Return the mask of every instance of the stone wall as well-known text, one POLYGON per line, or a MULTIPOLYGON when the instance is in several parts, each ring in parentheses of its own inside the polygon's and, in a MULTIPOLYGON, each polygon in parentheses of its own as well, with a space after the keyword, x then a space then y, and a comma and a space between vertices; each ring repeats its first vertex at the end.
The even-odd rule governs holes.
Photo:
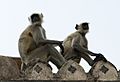
POLYGON ((40 62, 34 65, 33 67, 31 66, 26 69, 25 74, 21 73, 20 69, 21 65, 21 59, 19 58, 12 57, 0 56, 0 80, 23 80, 21 81, 28 80, 46 80, 51 81, 53 80, 55 82, 63 82, 62 80, 64 80, 64 82, 69 82, 69 81, 76 82, 99 82, 112 81, 116 81, 120 80, 120 71, 117 71, 116 67, 111 63, 109 62, 100 61, 98 62, 93 66, 91 68, 89 72, 90 73, 85 73, 85 72, 82 66, 81 66, 77 63, 71 60, 65 63, 59 70, 56 74, 52 73, 52 71, 50 67, 45 64, 44 64, 40 62))
POLYGON ((12 58, 3 56, 0 56, 0 80, 8 80, 12 79, 10 80, 18 79, 20 75, 20 72, 17 64, 12 58))

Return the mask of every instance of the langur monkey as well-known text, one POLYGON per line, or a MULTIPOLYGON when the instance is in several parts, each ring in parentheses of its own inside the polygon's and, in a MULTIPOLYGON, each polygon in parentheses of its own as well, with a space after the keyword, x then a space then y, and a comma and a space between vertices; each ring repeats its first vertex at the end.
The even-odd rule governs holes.
POLYGON ((77 31, 71 34, 63 41, 64 51, 63 55, 66 60, 72 59, 73 60, 78 63, 80 63, 81 58, 83 58, 87 61, 90 66, 91 66, 98 60, 96 59, 94 60, 88 55, 95 56, 97 57, 95 58, 99 57, 98 61, 99 59, 100 61, 100 57, 103 58, 104 58, 102 54, 97 54, 92 52, 88 50, 88 42, 85 35, 86 35, 86 32, 87 34, 89 30, 89 26, 87 22, 83 22, 85 23, 81 23, 80 25, 76 24, 75 28, 77 31))
POLYGON ((61 47, 63 51, 62 41, 50 40, 49 41, 46 37, 45 30, 42 26, 43 18, 43 14, 39 14, 35 13, 31 15, 29 19, 31 23, 32 24, 28 26, 23 32, 20 36, 18 44, 19 50, 19 51, 23 65, 22 64, 22 69, 24 69, 24 65, 28 65, 30 63, 34 62, 34 60, 38 59, 42 62, 48 63, 48 61, 50 61, 57 66, 58 70, 65 62, 65 61, 64 57, 54 48, 54 45, 57 45, 61 47))

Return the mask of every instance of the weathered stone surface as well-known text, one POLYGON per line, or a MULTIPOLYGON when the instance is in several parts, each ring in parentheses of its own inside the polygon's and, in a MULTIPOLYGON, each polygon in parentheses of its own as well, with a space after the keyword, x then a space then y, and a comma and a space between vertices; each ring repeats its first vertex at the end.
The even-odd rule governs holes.
POLYGON ((102 61, 99 61, 91 68, 90 73, 93 77, 93 78, 97 80, 102 80, 104 81, 107 80, 105 81, 109 80, 107 81, 112 80, 117 80, 118 79, 118 75, 117 70, 113 64, 109 62, 105 62, 101 60, 102 61))
POLYGON ((120 81, 120 69, 118 72, 118 78, 120 81))
POLYGON ((21 66, 22 62, 20 57, 9 57, 11 58, 16 62, 19 69, 20 70, 21 70, 21 66))
POLYGON ((20 73, 19 70, 19 69, 16 63, 12 58, 3 56, 0 56, 0 80, 10 80, 19 78, 20 73))
POLYGON ((64 64, 60 69, 57 74, 60 78, 60 79, 65 80, 86 80, 87 78, 87 76, 83 68, 77 63, 71 60, 70 60, 64 64))
POLYGON ((38 62, 35 66, 31 66, 27 68, 25 73, 26 73, 21 79, 20 75, 20 71, 19 73, 20 69, 19 71, 21 64, 21 60, 20 58, 12 57, 0 56, 0 80, 23 80, 21 81, 28 80, 53 80, 53 81, 55 80, 60 81, 64 80, 75 81, 79 81, 84 80, 86 82, 88 81, 93 82, 95 81, 99 82, 98 80, 100 80, 100 82, 108 81, 114 81, 112 80, 116 81, 120 80, 120 71, 117 71, 117 70, 114 65, 109 62, 100 61, 95 64, 91 69, 88 74, 86 74, 83 68, 75 62, 71 60, 70 60, 64 64, 58 72, 57 74, 53 74, 51 69, 46 64, 38 62))
POLYGON ((51 67, 49 67, 45 64, 38 62, 40 63, 38 63, 34 66, 33 67, 31 66, 26 69, 25 74, 25 79, 30 80, 52 80, 53 74, 51 69, 49 68, 51 67))

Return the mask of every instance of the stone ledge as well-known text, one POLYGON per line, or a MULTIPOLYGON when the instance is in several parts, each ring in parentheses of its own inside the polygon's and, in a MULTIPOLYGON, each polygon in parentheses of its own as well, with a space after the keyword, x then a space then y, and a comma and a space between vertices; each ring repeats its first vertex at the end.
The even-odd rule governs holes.
POLYGON ((0 82, 120 82, 120 80, 107 81, 99 81, 87 80, 0 80, 0 82))

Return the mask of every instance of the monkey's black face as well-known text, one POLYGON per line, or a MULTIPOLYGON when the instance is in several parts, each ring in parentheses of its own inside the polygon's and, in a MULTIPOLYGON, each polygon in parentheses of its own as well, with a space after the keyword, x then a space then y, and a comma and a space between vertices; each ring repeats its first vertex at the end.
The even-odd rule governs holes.
POLYGON ((40 19, 40 18, 36 16, 34 17, 33 17, 32 21, 33 23, 41 20, 40 19))
POLYGON ((39 14, 33 14, 31 17, 31 21, 32 23, 40 21, 40 19, 39 14))
POLYGON ((83 31, 84 30, 89 30, 89 28, 88 24, 82 24, 83 31))

